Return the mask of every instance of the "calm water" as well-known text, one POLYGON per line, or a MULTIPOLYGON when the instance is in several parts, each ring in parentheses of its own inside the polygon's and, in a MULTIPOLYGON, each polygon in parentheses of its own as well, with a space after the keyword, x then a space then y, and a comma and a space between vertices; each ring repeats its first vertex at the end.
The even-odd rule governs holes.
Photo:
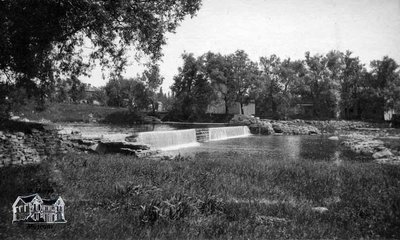
POLYGON ((196 147, 180 149, 166 152, 168 154, 175 155, 179 154, 196 158, 197 157, 208 157, 212 158, 225 157, 227 154, 234 157, 240 155, 246 157, 246 154, 251 160, 251 157, 264 157, 269 159, 272 158, 286 160, 297 160, 328 161, 332 161, 340 164, 340 161, 347 160, 356 160, 355 156, 347 152, 343 152, 338 141, 327 140, 327 137, 321 136, 249 136, 251 137, 239 138, 203 143, 196 147))

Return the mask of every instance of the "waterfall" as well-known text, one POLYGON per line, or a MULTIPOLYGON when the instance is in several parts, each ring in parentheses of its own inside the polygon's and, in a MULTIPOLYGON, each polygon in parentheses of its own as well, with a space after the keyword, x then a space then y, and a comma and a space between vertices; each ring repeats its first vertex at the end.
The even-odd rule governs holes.
MULTIPOLYGON (((196 129, 188 129, 186 130, 163 131, 143 132, 139 133, 137 139, 136 137, 137 142, 149 145, 154 149, 165 150, 170 150, 177 149, 185 147, 190 147, 199 145, 196 135, 196 129)), ((202 135, 197 137, 207 138, 209 139, 202 139, 202 142, 207 141, 213 141, 249 136, 251 132, 247 126, 236 126, 234 127, 224 127, 204 129, 197 129, 197 135, 202 135)))
POLYGON ((237 126, 233 127, 227 127, 213 128, 209 128, 209 140, 212 141, 222 140, 226 139, 242 137, 248 136, 250 135, 250 131, 248 127, 246 126, 237 126))
POLYGON ((185 147, 195 146, 199 144, 196 140, 196 133, 195 129, 189 129, 187 130, 161 131, 149 132, 142 132, 138 134, 137 140, 138 142, 150 145, 153 148, 163 150, 167 150, 176 149, 180 148, 185 147))

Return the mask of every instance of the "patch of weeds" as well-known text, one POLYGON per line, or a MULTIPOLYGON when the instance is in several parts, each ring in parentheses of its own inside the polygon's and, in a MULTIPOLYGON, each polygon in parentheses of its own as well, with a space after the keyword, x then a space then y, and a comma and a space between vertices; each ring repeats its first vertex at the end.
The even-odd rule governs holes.
POLYGON ((198 207, 199 210, 202 214, 209 215, 217 213, 221 213, 225 211, 225 204, 222 200, 221 198, 217 198, 214 194, 213 196, 207 196, 199 202, 198 207))
POLYGON ((161 189, 155 186, 149 185, 145 185, 141 184, 137 185, 134 182, 130 181, 125 183, 117 182, 114 187, 116 194, 125 197, 128 195, 146 195, 157 191, 161 191, 161 189))
POLYGON ((179 194, 177 194, 166 200, 160 200, 154 199, 149 202, 144 204, 140 206, 141 210, 139 217, 141 224, 148 224, 152 225, 156 222, 160 220, 167 221, 175 221, 180 220, 184 218, 194 211, 195 208, 193 203, 194 203, 193 199, 189 197, 179 194))
POLYGON ((186 162, 191 160, 191 157, 189 156, 184 156, 179 153, 178 155, 172 156, 164 155, 160 157, 161 162, 162 161, 173 162, 186 162))

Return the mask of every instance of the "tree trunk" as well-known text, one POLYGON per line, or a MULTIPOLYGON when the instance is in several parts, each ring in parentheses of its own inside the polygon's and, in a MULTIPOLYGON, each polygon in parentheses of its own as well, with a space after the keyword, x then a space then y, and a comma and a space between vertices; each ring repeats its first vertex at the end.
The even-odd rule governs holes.
POLYGON ((154 100, 152 103, 152 113, 155 114, 155 109, 156 109, 154 100))
POLYGON ((224 99, 225 105, 225 114, 229 114, 229 109, 228 104, 226 96, 224 99))

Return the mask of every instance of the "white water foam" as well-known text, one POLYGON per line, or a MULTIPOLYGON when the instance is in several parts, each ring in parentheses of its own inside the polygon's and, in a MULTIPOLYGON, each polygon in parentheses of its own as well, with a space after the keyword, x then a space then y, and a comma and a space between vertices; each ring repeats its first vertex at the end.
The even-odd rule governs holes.
POLYGON ((196 141, 196 134, 195 129, 188 129, 186 130, 163 131, 147 132, 142 132, 138 134, 137 140, 138 142, 150 145, 152 148, 162 150, 170 150, 182 148, 187 147, 192 147, 200 144, 196 141))
POLYGON ((246 137, 251 135, 249 128, 246 126, 237 126, 233 127, 227 127, 213 128, 209 128, 209 141, 213 141, 224 140, 234 138, 246 137))

